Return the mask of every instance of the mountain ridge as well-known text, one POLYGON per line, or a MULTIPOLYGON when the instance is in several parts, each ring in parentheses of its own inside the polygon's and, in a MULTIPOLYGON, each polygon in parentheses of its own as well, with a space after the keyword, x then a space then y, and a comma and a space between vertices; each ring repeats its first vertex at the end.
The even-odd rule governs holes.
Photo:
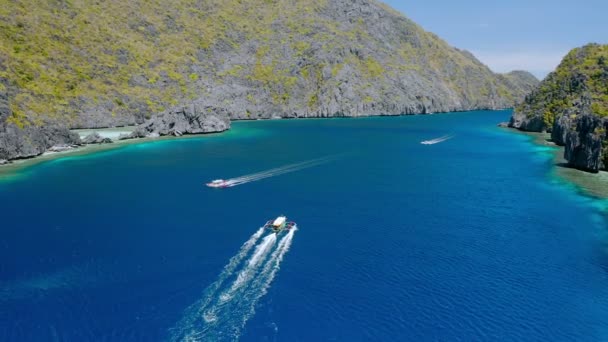
POLYGON ((551 132, 551 138, 557 145, 565 146, 564 155, 570 166, 587 171, 597 172, 608 167, 608 137, 606 133, 608 129, 608 46, 592 43, 572 50, 566 55, 555 71, 550 73, 515 109, 509 124, 511 127, 526 131, 540 132, 544 131, 551 132))
MULTIPOLYGON (((29 127, 64 126, 68 128, 95 128, 140 124, 153 116, 195 102, 227 111, 231 119, 251 119, 277 117, 314 117, 428 113, 511 107, 539 82, 532 75, 494 73, 470 53, 453 47, 385 4, 372 0, 281 0, 277 1, 243 0, 174 0, 167 2, 139 0, 125 3, 114 0, 96 3, 79 0, 50 2, 34 0, 11 2, 0 11, 0 92, 4 92, 8 105, 0 108, 0 150, 4 139, 4 159, 26 156, 5 143, 10 140, 26 145, 28 138, 9 139, 29 127)), ((42 144, 32 150, 41 153, 49 146, 42 144)))

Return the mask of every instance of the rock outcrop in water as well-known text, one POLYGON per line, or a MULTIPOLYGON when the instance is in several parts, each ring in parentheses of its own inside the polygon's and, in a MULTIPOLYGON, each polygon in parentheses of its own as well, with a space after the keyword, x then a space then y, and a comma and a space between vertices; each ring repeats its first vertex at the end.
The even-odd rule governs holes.
POLYGON ((95 132, 88 135, 84 138, 83 137, 82 142, 85 144, 103 144, 110 143, 114 142, 109 138, 105 137, 107 138, 102 137, 99 133, 95 132))
POLYGON ((571 129, 566 133, 565 146, 565 157, 571 166, 584 170, 593 172, 597 172, 601 169, 605 169, 608 161, 608 142, 606 132, 608 128, 608 119, 603 118, 593 115, 580 115, 573 120, 574 127, 570 127, 571 129))
POLYGON ((152 136, 164 136, 168 135, 179 136, 186 134, 200 134, 207 133, 222 132, 230 128, 229 113, 224 109, 207 106, 200 104, 194 103, 188 106, 179 107, 173 110, 168 111, 149 120, 145 123, 141 125, 131 134, 130 138, 136 138, 152 136))
POLYGON ((565 146, 565 157, 571 167, 594 172, 607 168, 608 143, 606 134, 608 117, 608 45, 589 44, 583 47, 572 50, 564 59, 555 71, 550 74, 515 110, 510 122, 510 126, 521 130, 538 132, 545 131, 551 132, 552 139, 556 144, 565 146))
MULTIPOLYGON (((456 49, 389 7, 374 0, 304 0, 300 1, 216 0, 195 1, 171 0, 160 3, 143 1, 59 2, 35 0, 6 2, 0 12, 0 75, 6 104, 0 127, 0 144, 11 145, 7 158, 27 157, 45 150, 46 143, 29 146, 28 139, 14 138, 13 135, 29 137, 43 125, 67 128, 96 128, 140 124, 158 113, 167 119, 166 109, 194 102, 224 110, 232 120, 278 117, 318 117, 424 113, 511 107, 539 82, 527 72, 495 74, 468 52, 456 49)), ((199 127, 223 126, 214 121, 199 127)), ((67 136, 63 130, 57 140, 67 136)), ((154 128, 166 132, 172 128, 154 128)))

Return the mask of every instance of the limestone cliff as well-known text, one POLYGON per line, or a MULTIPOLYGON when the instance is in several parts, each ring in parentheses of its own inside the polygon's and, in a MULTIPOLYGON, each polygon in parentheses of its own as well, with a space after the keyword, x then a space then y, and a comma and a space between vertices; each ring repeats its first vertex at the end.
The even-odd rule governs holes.
POLYGON ((550 74, 515 110, 510 122, 510 126, 527 131, 551 131, 553 141, 557 144, 565 146, 565 157, 571 166, 584 170, 595 172, 608 167, 606 146, 608 145, 606 133, 608 126, 608 45, 591 44, 572 50, 564 59, 555 71, 550 74))
MULTIPOLYGON (((18 0, 5 3, 0 9, 0 76, 13 91, 7 98, 9 111, 3 115, 1 130, 25 133, 31 127, 54 125, 73 128, 92 128, 141 123, 158 113, 166 113, 168 109, 197 103, 227 111, 231 119, 249 119, 275 117, 313 117, 406 114, 513 107, 537 82, 532 75, 521 72, 502 75, 495 74, 468 52, 454 48, 383 3, 373 0, 172 0, 160 2, 111 0, 94 2, 82 0, 64 1, 18 0)), ((9 158, 26 156, 11 148, 9 158)))

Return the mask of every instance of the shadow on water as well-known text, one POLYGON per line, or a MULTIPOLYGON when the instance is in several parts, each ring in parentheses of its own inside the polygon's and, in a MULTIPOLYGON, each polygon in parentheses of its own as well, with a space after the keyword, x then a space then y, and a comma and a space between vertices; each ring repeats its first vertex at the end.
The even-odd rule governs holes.
MULTIPOLYGON (((604 237, 599 244, 599 246, 593 256, 596 262, 594 263, 600 267, 608 276, 608 237, 604 237)), ((604 222, 608 222, 608 212, 604 212, 600 214, 604 222)), ((605 232, 608 233, 608 231, 605 232)))
POLYGON ((608 199, 608 172, 591 173, 577 169, 569 165, 567 161, 564 157, 564 147, 556 145, 546 133, 536 133, 516 131, 510 131, 518 134, 529 137, 531 142, 537 146, 549 149, 540 151, 543 153, 550 152, 552 158, 554 167, 552 171, 554 179, 558 179, 560 183, 573 187, 579 195, 588 197, 594 199, 608 199))

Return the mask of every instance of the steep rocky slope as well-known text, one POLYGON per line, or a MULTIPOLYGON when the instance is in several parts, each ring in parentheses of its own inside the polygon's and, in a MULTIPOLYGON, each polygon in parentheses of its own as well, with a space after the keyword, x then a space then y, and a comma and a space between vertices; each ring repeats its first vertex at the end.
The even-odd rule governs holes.
POLYGON ((550 74, 515 110, 509 126, 528 131, 551 131, 553 141, 557 144, 565 146, 565 156, 571 166, 581 169, 596 172, 608 166, 608 144, 606 132, 608 128, 608 45, 591 44, 572 50, 564 59, 555 71, 550 74))
MULTIPOLYGON (((111 0, 96 2, 81 0, 61 1, 17 0, 8 2, 0 8, 0 79, 5 81, 0 89, 7 94, 8 107, 4 108, 2 129, 6 131, 8 126, 27 135, 27 128, 54 125, 75 128, 94 128, 140 123, 154 114, 170 111, 194 102, 227 111, 232 119, 280 117, 311 117, 425 113, 431 112, 512 107, 538 82, 531 75, 521 72, 502 75, 494 74, 471 54, 454 48, 387 6, 374 0, 213 0, 125 1, 111 0)), ((23 156, 18 152, 7 153, 9 158, 23 156)))
MULTIPOLYGON (((516 95, 520 99, 527 95, 538 86, 539 80, 533 75, 526 71, 522 71, 518 70, 503 74, 498 75, 499 79, 516 95)), ((521 101, 515 101, 519 103, 521 101)))

